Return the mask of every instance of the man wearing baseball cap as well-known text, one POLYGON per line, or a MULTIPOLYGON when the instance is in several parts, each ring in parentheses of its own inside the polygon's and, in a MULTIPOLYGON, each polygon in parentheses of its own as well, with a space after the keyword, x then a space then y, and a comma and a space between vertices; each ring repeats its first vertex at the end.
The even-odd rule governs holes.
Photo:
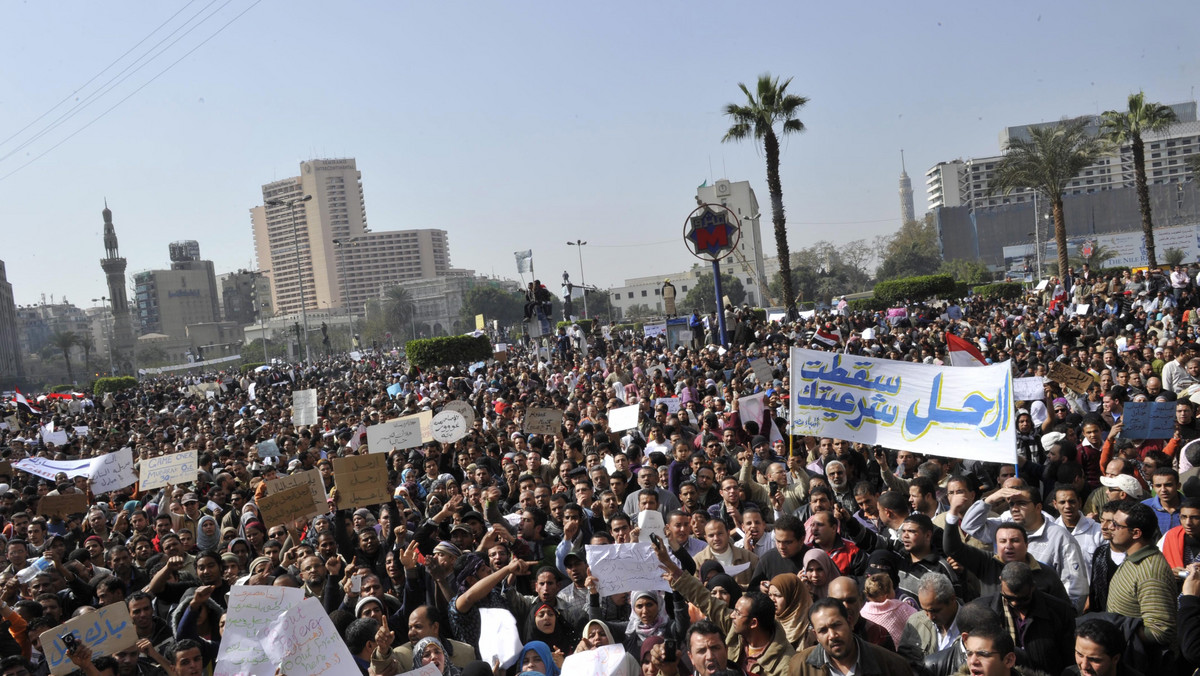
POLYGON ((1144 492, 1140 483, 1133 476, 1126 474, 1121 474, 1113 477, 1102 476, 1100 480, 1103 486, 1107 487, 1107 500, 1110 501, 1131 499, 1141 501, 1144 497, 1144 492))

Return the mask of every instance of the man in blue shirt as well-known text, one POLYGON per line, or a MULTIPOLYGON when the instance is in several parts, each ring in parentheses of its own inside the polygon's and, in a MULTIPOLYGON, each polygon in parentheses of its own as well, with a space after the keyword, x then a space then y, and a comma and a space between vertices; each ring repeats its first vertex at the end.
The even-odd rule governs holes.
POLYGON ((1154 512, 1158 520, 1160 534, 1164 534, 1172 528, 1180 525, 1180 506, 1181 500, 1179 475, 1177 471, 1168 467, 1156 469, 1151 478, 1153 488, 1156 496, 1143 501, 1143 504, 1151 508, 1154 512))

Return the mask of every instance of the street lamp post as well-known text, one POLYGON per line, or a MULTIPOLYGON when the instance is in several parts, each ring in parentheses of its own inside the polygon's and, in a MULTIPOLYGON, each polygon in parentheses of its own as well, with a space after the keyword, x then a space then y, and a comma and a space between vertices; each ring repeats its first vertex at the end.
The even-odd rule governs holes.
POLYGON ((357 238, 351 238, 349 239, 334 239, 333 243, 337 249, 340 281, 339 284, 341 288, 343 305, 348 315, 350 328, 349 339, 349 351, 354 351, 354 321, 353 314, 348 301, 349 294, 348 293, 344 268, 343 246, 357 246, 357 238))
POLYGON ((259 285, 256 280, 262 276, 262 270, 256 273, 253 273, 254 285, 252 289, 252 298, 255 304, 255 308, 260 320, 260 340, 262 341, 264 354, 264 364, 271 363, 268 355, 267 340, 265 332, 265 316, 263 299, 259 297, 259 285))
POLYGON ((109 299, 105 295, 97 299, 92 299, 93 303, 98 301, 102 303, 102 307, 105 313, 104 322, 107 348, 110 365, 110 376, 115 375, 115 368, 113 359, 112 344, 112 333, 110 323, 110 315, 107 303, 109 299))
POLYGON ((582 247, 587 245, 587 241, 577 240, 572 242, 568 240, 567 245, 576 246, 578 250, 580 268, 581 288, 583 288, 584 314, 585 319, 590 318, 587 301, 587 291, 586 280, 583 268, 582 257, 582 247))
POLYGON ((304 331, 304 344, 306 363, 312 365, 311 353, 309 347, 309 328, 306 309, 306 302, 301 267, 300 250, 295 215, 295 206, 313 199, 311 195, 304 195, 303 197, 286 200, 267 200, 266 204, 272 206, 287 206, 290 212, 296 263, 297 281, 299 286, 301 307, 304 331))

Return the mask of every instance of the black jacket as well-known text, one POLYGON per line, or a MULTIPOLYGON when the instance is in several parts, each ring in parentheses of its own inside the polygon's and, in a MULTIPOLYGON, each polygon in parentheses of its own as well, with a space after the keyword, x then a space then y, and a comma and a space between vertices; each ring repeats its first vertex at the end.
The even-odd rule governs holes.
MULTIPOLYGON (((1017 643, 1017 665, 1044 669, 1052 673, 1059 673, 1074 662, 1074 647, 1075 611, 1070 602, 1047 595, 1043 592, 1034 592, 1026 626, 1017 643)), ((994 610, 1001 618, 1005 618, 1005 602, 1000 593, 979 598, 979 602, 994 610)))

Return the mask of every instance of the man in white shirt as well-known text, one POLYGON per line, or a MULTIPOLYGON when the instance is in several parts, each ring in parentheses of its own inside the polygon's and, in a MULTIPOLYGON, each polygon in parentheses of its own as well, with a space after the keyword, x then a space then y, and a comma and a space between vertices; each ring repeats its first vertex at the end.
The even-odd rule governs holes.
POLYGON ((1081 497, 1073 486, 1061 485, 1056 487, 1054 501, 1054 505, 1060 515, 1052 521, 1069 531, 1079 545, 1089 581, 1091 560, 1096 549, 1103 541, 1100 525, 1093 519, 1083 514, 1081 497))

